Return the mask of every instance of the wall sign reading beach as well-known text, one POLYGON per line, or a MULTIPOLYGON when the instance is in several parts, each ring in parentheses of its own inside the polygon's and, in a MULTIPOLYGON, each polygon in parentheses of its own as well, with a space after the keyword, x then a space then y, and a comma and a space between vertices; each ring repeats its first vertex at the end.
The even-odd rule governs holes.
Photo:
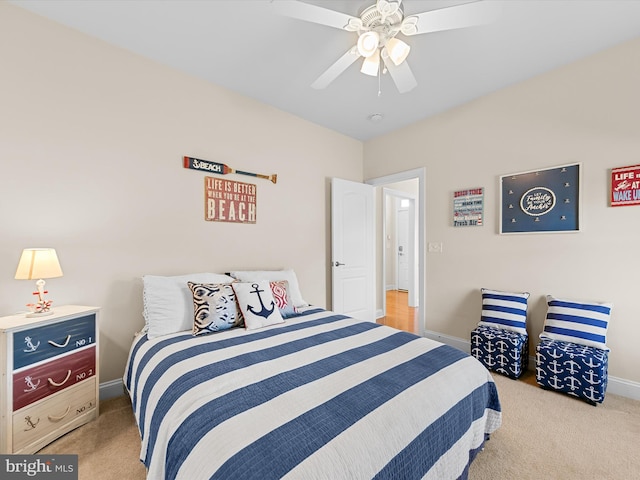
MULTIPOLYGON (((204 191, 205 195, 205 220, 210 221, 255 224, 257 208, 256 203, 257 192, 256 185, 227 179, 212 177, 205 177, 204 191)), ((183 168, 222 175, 233 174, 245 175, 270 180, 274 185, 277 181, 277 174, 267 175, 243 171, 232 168, 225 164, 200 159, 193 157, 183 156, 183 168)))
POLYGON ((247 183, 213 177, 205 177, 205 220, 238 223, 256 223, 256 185, 247 183))
POLYGON ((552 168, 501 176, 501 196, 500 233, 523 233, 576 232, 580 230, 580 163, 552 168))

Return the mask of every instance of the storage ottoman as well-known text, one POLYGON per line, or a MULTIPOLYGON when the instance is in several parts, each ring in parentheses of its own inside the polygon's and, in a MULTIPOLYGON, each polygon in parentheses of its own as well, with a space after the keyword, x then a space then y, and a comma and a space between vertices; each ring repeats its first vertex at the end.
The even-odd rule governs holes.
POLYGON ((527 368, 528 362, 528 335, 513 331, 488 326, 480 325, 471 332, 471 354, 477 359, 488 369, 508 376, 514 379, 518 379, 527 368))
POLYGON ((536 348, 536 379, 538 384, 544 388, 560 391, 580 398, 592 404, 602 403, 604 399, 608 380, 608 351, 601 349, 557 340, 541 339, 536 348))

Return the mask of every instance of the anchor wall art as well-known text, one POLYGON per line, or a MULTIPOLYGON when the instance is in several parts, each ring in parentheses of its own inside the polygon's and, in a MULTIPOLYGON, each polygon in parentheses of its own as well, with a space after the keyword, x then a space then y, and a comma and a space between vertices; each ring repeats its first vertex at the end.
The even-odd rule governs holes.
POLYGON ((540 233, 579 232, 581 227, 580 210, 581 191, 580 186, 581 163, 500 176, 500 191, 501 195, 500 208, 500 233, 540 233))

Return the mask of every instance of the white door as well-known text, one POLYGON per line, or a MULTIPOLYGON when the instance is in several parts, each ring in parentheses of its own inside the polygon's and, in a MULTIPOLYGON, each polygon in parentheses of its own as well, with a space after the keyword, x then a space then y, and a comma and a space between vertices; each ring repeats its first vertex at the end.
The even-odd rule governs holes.
POLYGON ((332 310, 362 320, 375 321, 375 261, 374 194, 374 187, 370 185, 333 178, 331 186, 332 242, 332 310))
POLYGON ((409 291, 409 224, 408 222, 409 212, 405 207, 397 210, 397 281, 398 289, 400 290, 409 291))

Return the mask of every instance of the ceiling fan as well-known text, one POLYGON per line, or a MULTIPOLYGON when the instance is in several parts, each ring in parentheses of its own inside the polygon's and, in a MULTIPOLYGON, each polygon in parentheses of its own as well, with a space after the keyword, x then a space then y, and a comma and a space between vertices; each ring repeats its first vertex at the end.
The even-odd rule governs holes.
POLYGON ((406 16, 401 5, 402 0, 377 0, 375 4, 364 9, 358 18, 341 12, 294 0, 277 0, 273 4, 277 12, 285 16, 320 24, 358 34, 357 43, 345 53, 310 85, 316 89, 324 89, 359 58, 364 57, 360 72, 368 75, 377 76, 388 71, 400 93, 408 92, 417 86, 417 82, 406 60, 411 47, 396 36, 400 34, 408 36, 466 27, 488 23, 496 17, 499 10, 498 2, 478 1, 406 16))

